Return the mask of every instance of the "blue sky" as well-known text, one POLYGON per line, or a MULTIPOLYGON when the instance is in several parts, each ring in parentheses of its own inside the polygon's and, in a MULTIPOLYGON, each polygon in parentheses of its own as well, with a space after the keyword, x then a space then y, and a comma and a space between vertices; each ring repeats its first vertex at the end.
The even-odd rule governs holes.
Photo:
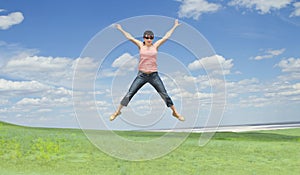
MULTIPOLYGON (((32 0, 22 1, 13 0, 7 1, 0 0, 0 119, 3 121, 32 126, 59 127, 78 127, 73 107, 72 94, 72 86, 73 74, 76 61, 81 60, 86 67, 97 68, 89 58, 80 58, 85 47, 104 29, 114 30, 109 26, 120 21, 126 28, 126 19, 146 15, 162 16, 171 19, 178 19, 186 26, 190 26, 199 31, 215 51, 215 55, 195 59, 171 41, 162 46, 161 51, 170 55, 161 55, 172 61, 173 66, 183 67, 182 71, 186 71, 186 76, 173 74, 162 76, 170 94, 187 119, 192 118, 200 118, 196 125, 201 127, 209 115, 211 100, 210 83, 200 65, 205 64, 210 65, 209 70, 215 71, 212 60, 218 60, 223 67, 227 90, 226 105, 221 124, 236 124, 299 121, 300 89, 300 2, 293 0, 257 1, 243 0, 214 1, 198 0, 181 0, 149 1, 139 0, 117 1, 62 1, 54 0, 36 1, 32 0), (201 109, 199 114, 195 112, 185 113, 185 108, 191 111, 197 110, 199 106, 194 106, 185 102, 193 100, 200 103, 201 109), (200 91, 191 92, 186 86, 191 79, 200 91), (191 100, 197 93, 199 98, 191 100), (189 106, 180 106, 185 104, 189 106)), ((115 109, 116 105, 136 74, 135 67, 138 61, 136 48, 129 42, 125 42, 112 53, 99 70, 96 86, 96 103, 103 118, 108 117, 115 109), (129 70, 126 75, 115 74, 123 70, 129 70), (122 87, 119 91, 115 86, 122 87), (124 79, 129 81, 120 81, 124 79)), ((157 123, 148 127, 167 127, 171 124, 175 125, 177 121, 170 117, 170 111, 164 108, 163 103, 150 86, 146 86, 131 103, 129 108, 124 110, 124 119, 131 114, 139 115, 144 112, 151 114, 154 110, 162 119, 158 121, 154 120, 145 121, 157 123), (149 100, 157 105, 149 105, 149 100)), ((130 123, 120 119, 113 123, 105 122, 111 128, 137 128, 130 123)), ((162 32, 171 27, 170 22, 162 26, 162 32)), ((116 31, 116 38, 124 39, 121 34, 116 31)), ((174 38, 181 33, 179 29, 174 32, 174 38)), ((181 127, 188 127, 192 125, 187 121, 181 127)), ((86 101, 87 106, 93 104, 86 101)), ((91 73, 86 69, 85 74, 91 73)), ((201 49, 201 41, 198 48, 201 49)))

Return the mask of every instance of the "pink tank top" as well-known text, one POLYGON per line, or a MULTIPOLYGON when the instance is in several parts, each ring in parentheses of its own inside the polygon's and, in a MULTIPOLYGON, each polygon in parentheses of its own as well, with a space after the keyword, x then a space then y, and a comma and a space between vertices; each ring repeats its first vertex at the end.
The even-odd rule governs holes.
POLYGON ((154 46, 148 47, 144 47, 146 46, 142 47, 141 47, 140 51, 140 55, 139 68, 138 66, 139 71, 141 71, 147 73, 157 72, 158 71, 157 66, 157 51, 155 47, 154 46))

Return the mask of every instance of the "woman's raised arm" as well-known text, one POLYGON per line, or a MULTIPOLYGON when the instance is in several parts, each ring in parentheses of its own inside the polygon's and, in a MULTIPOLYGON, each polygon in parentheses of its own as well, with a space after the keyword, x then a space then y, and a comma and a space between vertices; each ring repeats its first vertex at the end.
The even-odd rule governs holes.
POLYGON ((163 44, 169 37, 170 39, 170 37, 176 28, 180 25, 181 25, 178 21, 178 19, 176 19, 172 28, 166 33, 164 37, 163 37, 159 40, 154 43, 154 46, 157 48, 163 44))
POLYGON ((129 40, 133 42, 135 44, 140 48, 142 47, 143 43, 140 41, 136 39, 129 33, 124 30, 120 24, 117 24, 115 25, 117 29, 121 31, 124 36, 129 40))

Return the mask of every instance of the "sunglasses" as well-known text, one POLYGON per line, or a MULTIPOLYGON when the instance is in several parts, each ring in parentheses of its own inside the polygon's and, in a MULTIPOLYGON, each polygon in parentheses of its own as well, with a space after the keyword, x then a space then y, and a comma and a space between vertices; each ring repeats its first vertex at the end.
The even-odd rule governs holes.
POLYGON ((144 37, 145 39, 149 39, 153 40, 154 38, 154 36, 152 35, 147 36, 149 35, 145 35, 144 37))

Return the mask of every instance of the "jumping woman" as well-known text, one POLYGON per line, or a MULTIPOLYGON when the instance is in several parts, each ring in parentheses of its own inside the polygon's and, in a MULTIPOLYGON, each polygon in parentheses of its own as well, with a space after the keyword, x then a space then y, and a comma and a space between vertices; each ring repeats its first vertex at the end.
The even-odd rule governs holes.
POLYGON ((157 57, 158 49, 172 34, 176 28, 180 25, 177 19, 176 19, 172 28, 166 33, 164 37, 163 37, 154 43, 153 44, 154 34, 152 31, 148 30, 144 32, 143 38, 143 42, 134 38, 132 35, 124 30, 123 29, 120 24, 116 24, 116 28, 121 31, 124 36, 133 43, 138 46, 139 50, 140 58, 138 68, 138 75, 132 83, 129 90, 125 96, 122 100, 118 108, 115 113, 110 116, 110 121, 113 121, 117 116, 121 114, 121 109, 125 106, 127 106, 129 102, 132 98, 137 92, 144 84, 149 83, 153 86, 162 98, 166 104, 172 111, 172 115, 181 121, 184 121, 184 117, 183 117, 177 112, 175 107, 165 88, 163 83, 159 76, 157 66, 157 61, 156 63, 157 57))

